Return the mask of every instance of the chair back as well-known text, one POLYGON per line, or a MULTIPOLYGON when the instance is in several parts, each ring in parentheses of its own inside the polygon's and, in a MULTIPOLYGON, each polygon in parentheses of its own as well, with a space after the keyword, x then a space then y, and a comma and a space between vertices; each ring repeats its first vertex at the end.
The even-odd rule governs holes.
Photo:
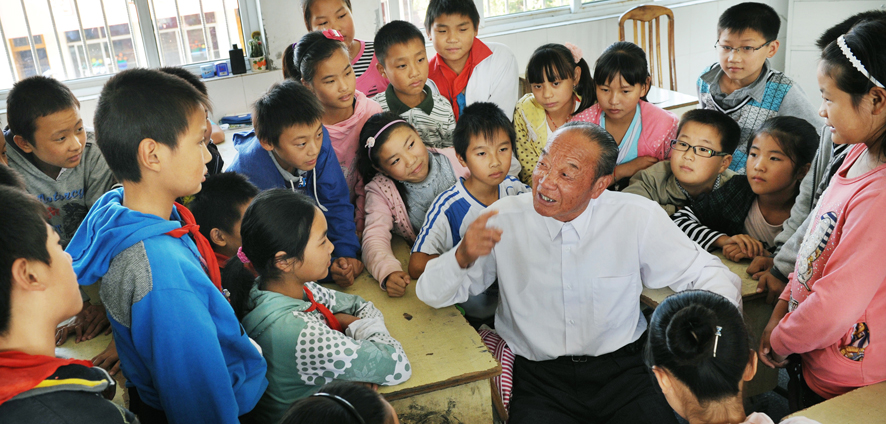
POLYGON ((625 41, 625 22, 633 19, 633 42, 638 45, 647 53, 650 74, 654 85, 664 88, 662 78, 661 40, 660 19, 663 15, 668 17, 667 43, 668 47, 670 91, 677 91, 674 40, 674 16, 672 10, 666 7, 653 5, 642 5, 630 9, 620 16, 619 23, 619 41, 625 41))

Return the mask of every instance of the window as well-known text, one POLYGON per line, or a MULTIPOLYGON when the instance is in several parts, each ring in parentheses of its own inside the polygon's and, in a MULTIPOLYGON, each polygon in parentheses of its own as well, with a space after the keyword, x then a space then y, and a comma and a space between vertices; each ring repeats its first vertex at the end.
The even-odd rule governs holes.
POLYGON ((569 6, 572 0, 483 0, 484 14, 487 17, 491 17, 524 12, 534 11, 565 6, 569 6))
POLYGON ((201 62, 225 59, 232 44, 244 45, 239 0, 45 0, 41 1, 0 0, 0 37, 5 41, 0 48, 0 55, 8 64, 0 64, 0 91, 10 88, 14 82, 33 75, 51 76, 60 80, 66 80, 107 75, 133 67, 183 66, 201 62))
MULTIPOLYGON (((550 16, 568 14, 596 15, 610 13, 609 9, 603 13, 599 11, 595 12, 580 6, 589 3, 598 3, 603 2, 607 0, 473 0, 481 14, 481 26, 485 28, 496 27, 496 30, 509 30, 521 27, 530 27, 541 22, 535 22, 536 14, 529 16, 522 16, 517 14, 529 12, 552 12, 550 16), (515 21, 526 21, 519 25, 514 25, 515 21)), ((379 0, 381 7, 381 11, 384 22, 389 22, 396 19, 408 21, 423 29, 425 14, 430 0, 379 0)))

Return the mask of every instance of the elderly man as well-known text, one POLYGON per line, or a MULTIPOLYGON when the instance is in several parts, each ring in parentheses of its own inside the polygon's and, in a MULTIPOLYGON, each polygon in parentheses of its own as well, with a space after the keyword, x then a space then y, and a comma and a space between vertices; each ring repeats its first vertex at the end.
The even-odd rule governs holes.
POLYGON ((501 302, 496 312, 496 328, 516 355, 510 423, 676 423, 675 415, 653 381, 641 358, 647 324, 638 307, 642 287, 711 290, 740 304, 740 280, 718 260, 697 246, 678 229, 658 205, 638 196, 605 190, 611 183, 619 147, 606 131, 593 124, 572 121, 559 129, 543 151, 533 175, 533 193, 498 200, 470 226, 458 247, 430 262, 415 287, 418 297, 432 307, 443 307, 468 300, 468 295, 481 293, 498 278, 501 302))

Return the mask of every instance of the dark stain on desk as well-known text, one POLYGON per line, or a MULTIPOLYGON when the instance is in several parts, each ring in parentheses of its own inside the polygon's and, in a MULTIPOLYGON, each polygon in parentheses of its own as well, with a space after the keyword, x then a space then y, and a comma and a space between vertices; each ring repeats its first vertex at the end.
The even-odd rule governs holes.
POLYGON ((412 320, 413 318, 413 316, 411 314, 407 313, 403 313, 404 318, 407 320, 412 320))
POLYGON ((463 424, 463 422, 454 416, 453 412, 456 407, 456 402, 453 400, 449 400, 446 411, 433 411, 421 405, 411 404, 408 411, 398 414, 400 421, 405 423, 426 424, 463 424))

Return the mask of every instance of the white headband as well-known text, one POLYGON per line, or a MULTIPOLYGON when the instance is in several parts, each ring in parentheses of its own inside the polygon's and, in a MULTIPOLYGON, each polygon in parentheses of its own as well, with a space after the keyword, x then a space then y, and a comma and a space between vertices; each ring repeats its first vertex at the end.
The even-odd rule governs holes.
POLYGON ((858 58, 851 51, 845 40, 844 35, 840 35, 837 40, 837 43, 845 57, 849 60, 853 67, 866 77, 878 87, 882 88, 886 88, 886 87, 870 74, 858 58))

